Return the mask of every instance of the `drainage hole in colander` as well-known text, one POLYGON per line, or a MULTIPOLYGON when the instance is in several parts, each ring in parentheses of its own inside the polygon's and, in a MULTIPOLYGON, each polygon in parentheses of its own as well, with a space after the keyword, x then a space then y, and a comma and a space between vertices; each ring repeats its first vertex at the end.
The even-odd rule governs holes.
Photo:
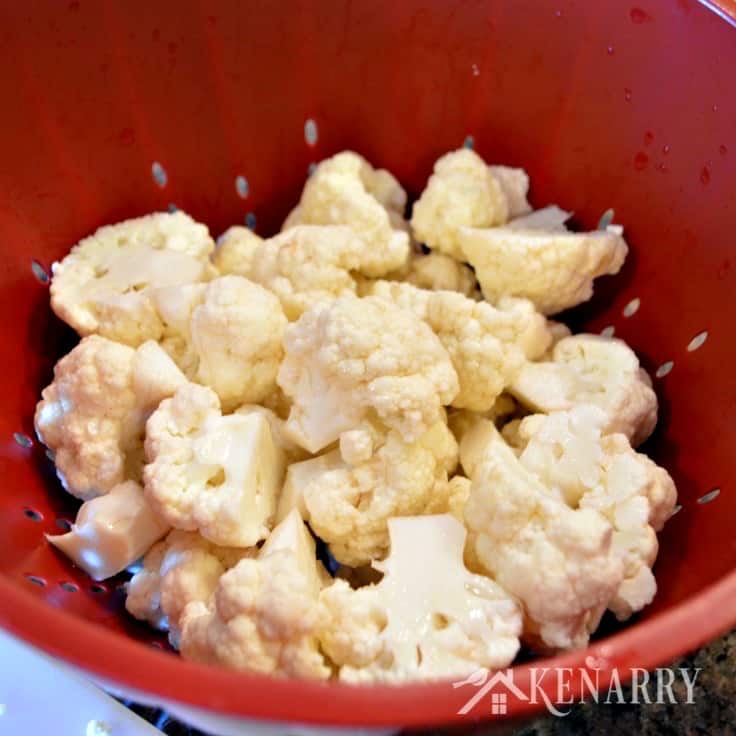
POLYGON ((65 518, 60 517, 56 519, 55 523, 58 528, 65 532, 71 531, 72 526, 72 522, 65 518))
POLYGON ((32 583, 41 587, 45 587, 46 583, 45 579, 35 575, 31 574, 26 574, 25 576, 28 581, 32 583))
POLYGON ((311 162, 308 166, 308 177, 311 177, 314 173, 317 167, 317 166, 316 162, 311 162))
POLYGON ((151 170, 152 176, 155 182, 158 186, 162 188, 166 186, 168 179, 167 174, 164 168, 158 161, 152 163, 151 170))
POLYGON ((31 265, 31 269, 33 274, 38 281, 42 284, 47 285, 50 280, 49 274, 45 268, 40 262, 36 260, 32 260, 31 265))
POLYGON ((475 146, 475 140, 473 136, 471 135, 467 135, 464 140, 463 145, 464 148, 473 150, 475 146))
POLYGON ((696 500, 700 504, 706 504, 711 502, 717 498, 720 494, 720 488, 715 488, 710 491, 696 500))
POLYGON ((708 331, 704 330, 696 335, 690 342, 687 347, 687 352, 692 352, 700 348, 706 341, 708 337, 708 331))
POLYGON ((669 374, 672 370, 674 366, 674 361, 666 361, 659 366, 656 370, 655 375, 658 378, 662 378, 669 374))
POLYGON ((24 507, 24 515, 29 519, 35 522, 41 522, 43 519, 43 515, 38 511, 29 507, 24 507))
POLYGON ((673 509, 671 516, 673 516, 680 512, 682 510, 683 506, 679 504, 677 504, 673 509))
POLYGON ((66 581, 59 582, 59 584, 62 589, 67 592, 72 593, 78 592, 79 588, 75 583, 70 582, 66 581))
POLYGON ((176 204, 172 202, 173 203, 169 203, 168 208, 168 212, 172 214, 177 212, 178 208, 176 204))
POLYGON ((609 208, 603 212, 599 220, 597 227, 598 230, 606 230, 608 226, 612 225, 615 215, 614 209, 609 208))
POLYGON ((19 432, 15 432, 13 436, 16 443, 20 446, 26 448, 31 448, 33 445, 33 440, 27 435, 23 433, 19 432))
POLYGON ((248 212, 245 216, 244 220, 245 224, 249 229, 253 231, 256 229, 257 221, 256 215, 252 212, 248 212))
POLYGON ((306 142, 308 146, 313 146, 317 143, 318 139, 318 129, 316 121, 310 118, 305 121, 304 128, 304 137, 306 142))
POLYGON ((600 335, 605 338, 610 338, 614 336, 615 331, 615 327, 612 325, 608 325, 601 330, 600 335))
POLYGON ((640 298, 633 298, 630 302, 626 304, 622 311, 623 316, 627 318, 631 317, 639 310, 640 304, 640 298))
POLYGON ((107 587, 99 583, 95 583, 90 586, 90 591, 95 594, 100 594, 105 593, 108 591, 107 587))
POLYGON ((249 194, 249 183, 245 176, 240 175, 235 178, 235 189, 238 196, 243 199, 247 198, 249 194))

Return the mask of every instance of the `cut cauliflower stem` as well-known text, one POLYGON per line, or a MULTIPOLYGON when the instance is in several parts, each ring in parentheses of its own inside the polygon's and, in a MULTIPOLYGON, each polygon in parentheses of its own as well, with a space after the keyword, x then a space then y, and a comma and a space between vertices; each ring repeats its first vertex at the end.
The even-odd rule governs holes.
POLYGON ((502 299, 497 309, 485 302, 476 302, 456 292, 422 290, 405 283, 378 281, 372 286, 372 294, 392 302, 403 309, 411 311, 428 324, 437 335, 448 353, 459 378, 460 391, 452 401, 452 406, 482 412, 490 410, 498 396, 514 379, 528 358, 539 358, 547 349, 552 339, 546 328, 546 320, 525 300, 502 299))
POLYGON ((150 296, 150 288, 176 286, 206 280, 210 274, 209 257, 214 245, 206 227, 182 212, 158 213, 100 228, 91 236, 79 242, 62 261, 52 265, 51 305, 56 314, 83 336, 96 333, 108 338, 134 347, 149 339, 159 340, 165 329, 150 296))
POLYGON ((593 280, 598 276, 618 273, 628 252, 628 248, 622 236, 613 230, 574 233, 512 227, 461 227, 457 238, 462 255, 459 259, 468 261, 473 267, 485 298, 494 303, 504 296, 524 297, 532 301, 542 314, 554 314, 588 300, 593 295, 593 280))
POLYGON ((324 651, 339 668, 339 679, 350 682, 402 682, 413 679, 463 678, 482 667, 493 669, 508 667, 518 652, 522 618, 516 603, 495 583, 486 577, 470 573, 462 563, 466 532, 462 525, 450 515, 392 518, 389 522, 391 552, 385 562, 373 564, 385 574, 380 583, 354 590, 343 580, 338 580, 322 592, 321 600, 326 612, 320 640, 324 651))
POLYGON ((85 502, 80 508, 70 531, 61 535, 46 535, 47 540, 63 552, 95 580, 103 580, 121 572, 143 555, 149 547, 167 532, 169 527, 156 516, 145 501, 141 486, 134 481, 127 481, 114 487, 105 495, 85 502))
POLYGON ((282 341, 287 322, 278 299, 263 287, 239 276, 226 276, 214 280, 207 285, 203 303, 194 309, 191 319, 191 340, 198 359, 197 381, 213 388, 218 395, 224 411, 228 411, 245 402, 260 402, 276 390, 276 377, 283 354, 282 341))
POLYGON ((406 203, 406 193, 387 171, 373 169, 368 162, 356 153, 347 151, 338 154, 320 163, 305 185, 299 206, 298 220, 303 224, 322 225, 347 225, 360 237, 364 245, 364 256, 361 271, 365 276, 378 277, 402 267, 409 257, 409 236, 403 229, 394 227, 391 221, 401 214, 406 203))
POLYGON ((182 618, 181 652, 185 658, 241 670, 250 670, 279 675, 325 679, 332 673, 319 650, 317 635, 321 627, 319 593, 328 576, 316 559, 314 542, 299 515, 294 511, 273 530, 256 559, 244 559, 222 576, 213 595, 208 602, 196 601, 187 605, 182 618))
POLYGON ((335 450, 325 456, 291 466, 285 492, 290 504, 300 511, 318 536, 328 543, 332 554, 339 562, 351 566, 358 566, 384 556, 388 548, 388 521, 390 517, 423 514, 428 507, 439 511, 457 510, 461 489, 448 484, 448 475, 457 467, 457 444, 444 421, 439 421, 416 442, 407 445, 395 431, 384 432, 375 427, 362 429, 363 439, 358 439, 356 429, 341 436, 340 451, 335 450))
POLYGON ((658 551, 656 534, 672 514, 677 496, 674 484, 668 473, 645 456, 634 451, 624 435, 616 433, 602 438, 601 433, 607 422, 607 415, 596 407, 583 405, 567 412, 557 412, 548 416, 534 415, 521 421, 518 432, 522 442, 520 460, 522 464, 561 492, 568 506, 598 510, 613 526, 613 548, 624 560, 624 579, 608 607, 622 620, 651 602, 656 592, 656 582, 651 570, 658 551))
POLYGON ((477 283, 473 271, 466 265, 442 253, 430 253, 426 255, 417 255, 410 259, 406 281, 420 288, 431 290, 443 290, 459 292, 468 297, 474 296, 477 291, 477 283))
POLYGON ((372 411, 386 424, 399 432, 407 442, 415 441, 441 417, 442 406, 450 403, 458 392, 457 376, 447 353, 429 326, 410 313, 383 299, 372 297, 361 299, 347 297, 314 307, 288 328, 284 339, 285 355, 277 380, 282 389, 293 401, 287 427, 293 439, 310 452, 315 453, 337 440, 341 433, 354 428, 372 411))
POLYGON ((87 500, 106 493, 125 480, 140 478, 142 455, 142 437, 146 420, 162 399, 171 395, 187 380, 166 353, 153 341, 142 344, 137 350, 93 334, 83 339, 73 350, 55 365, 54 381, 44 389, 35 414, 35 427, 39 438, 53 453, 58 475, 66 490, 79 498, 87 500))
POLYGON ((179 647, 181 617, 188 603, 209 600, 224 572, 244 558, 254 556, 259 552, 255 547, 246 549, 221 547, 212 544, 196 533, 174 530, 164 540, 153 545, 143 559, 143 566, 132 578, 127 585, 126 610, 136 618, 147 622, 156 628, 169 632, 169 638, 173 646, 179 647))
POLYGON ((284 453, 274 441, 268 419, 258 412, 222 416, 217 396, 210 388, 187 383, 152 414, 146 426, 145 450, 148 463, 144 469, 145 495, 157 514, 174 528, 190 531, 198 530, 205 538, 219 545, 246 547, 253 545, 268 535, 276 508, 276 500, 285 470, 284 453))
POLYGON ((466 260, 458 235, 462 226, 484 228, 503 224, 510 218, 530 211, 526 198, 528 178, 522 170, 505 167, 489 167, 477 153, 464 148, 442 156, 434 165, 434 172, 420 198, 413 206, 411 225, 417 240, 460 261, 466 260))
MULTIPOLYGON (((221 269, 226 270, 237 261, 234 271, 243 275, 267 288, 277 295, 288 318, 295 321, 305 311, 318 303, 355 293, 356 283, 351 273, 362 270, 368 251, 365 244, 348 226, 330 226, 300 225, 283 232, 271 239, 258 242, 252 238, 246 241, 229 237, 218 249, 216 260, 221 269), (240 254, 249 248, 253 252, 249 255, 229 255, 227 250, 236 248, 240 254)), ((375 260, 376 255, 372 254, 371 259, 375 260)))
POLYGON ((553 349, 551 362, 527 363, 516 376, 510 390, 520 401, 536 412, 547 413, 569 409, 580 404, 594 404, 605 412, 607 419, 604 430, 609 433, 624 433, 635 447, 649 437, 656 425, 658 404, 648 374, 642 369, 634 352, 621 340, 585 334, 562 338, 553 349))

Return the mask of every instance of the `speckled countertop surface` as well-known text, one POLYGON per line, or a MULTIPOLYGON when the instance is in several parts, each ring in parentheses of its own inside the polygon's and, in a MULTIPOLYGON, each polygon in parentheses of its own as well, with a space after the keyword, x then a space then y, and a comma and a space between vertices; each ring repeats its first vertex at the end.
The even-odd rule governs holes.
MULTIPOLYGON (((710 736, 729 736, 736 733, 736 630, 676 663, 674 667, 702 668, 695 685, 693 704, 661 705, 655 704, 631 705, 584 704, 576 706, 566 718, 547 717, 514 732, 514 736, 613 736, 635 734, 643 736, 691 736, 703 734, 710 736)), ((682 697, 674 685, 675 693, 682 697)), ((680 681, 679 686, 684 691, 684 686, 680 681)))

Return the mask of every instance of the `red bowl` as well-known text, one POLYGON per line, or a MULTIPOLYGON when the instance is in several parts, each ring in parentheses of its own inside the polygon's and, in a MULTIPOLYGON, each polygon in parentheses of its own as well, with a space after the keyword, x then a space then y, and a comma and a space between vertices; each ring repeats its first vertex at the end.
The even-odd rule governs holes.
MULTIPOLYGON (((636 622, 582 650, 542 664, 581 667, 591 654, 600 662, 603 686, 614 668, 651 667, 670 661, 736 623, 736 495, 733 456, 736 401, 734 324, 736 320, 736 84, 736 6, 733 2, 540 0, 317 2, 110 2, 29 0, 0 7, 0 90, 6 105, 0 142, 0 232, 6 255, 0 278, 2 391, 0 528, 4 542, 0 565, 0 624, 24 639, 121 688, 231 716, 339 724, 425 724, 491 717, 488 701, 466 716, 457 714, 469 692, 446 683, 369 688, 297 682, 226 672, 182 661, 161 650, 161 638, 124 616, 115 584, 97 587, 44 543, 43 534, 74 513, 72 501, 60 491, 41 447, 29 444, 34 405, 56 359, 70 345, 70 333, 49 313, 47 267, 81 237, 100 225, 174 204, 209 224, 214 233, 255 214, 259 232, 272 233, 298 196, 310 163, 346 147, 358 150, 376 164, 390 168, 413 193, 420 191, 436 157, 473 136, 477 150, 489 161, 523 166, 531 173, 534 204, 559 203, 589 228, 609 206, 626 228, 632 252, 621 275, 600 281, 594 301, 569 315, 575 326, 596 332, 609 325, 636 349, 653 375, 662 406, 660 426, 648 449, 676 477, 682 507, 661 536, 658 598, 636 622), (317 141, 304 134, 307 120, 316 122, 317 141), (636 298, 640 306, 632 317, 624 307, 636 298)), ((510 698, 507 716, 524 716, 544 706, 510 698)), ((528 683, 529 664, 514 668, 516 685, 528 683)))

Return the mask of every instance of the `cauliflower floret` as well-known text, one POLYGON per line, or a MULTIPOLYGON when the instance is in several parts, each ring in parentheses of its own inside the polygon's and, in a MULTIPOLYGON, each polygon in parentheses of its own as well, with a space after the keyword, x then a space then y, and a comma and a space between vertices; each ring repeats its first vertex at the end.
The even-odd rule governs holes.
POLYGON ((491 409, 496 399, 513 380, 524 364, 527 353, 534 357, 542 355, 552 340, 546 331, 544 318, 527 301, 511 299, 502 300, 498 309, 484 302, 476 302, 456 292, 422 290, 405 283, 378 281, 372 286, 372 294, 392 302, 403 309, 411 311, 428 324, 437 335, 448 353, 459 378, 460 391, 452 401, 452 406, 482 412, 491 409))
POLYGON ((468 478, 459 475, 452 478, 448 483, 446 492, 433 495, 428 505, 425 509, 425 514, 434 514, 449 513, 464 524, 464 509, 469 497, 472 483, 468 478))
POLYGON ((499 183, 508 203, 508 218, 510 219, 528 215, 532 210, 527 198, 529 189, 529 177, 523 169, 499 165, 493 165, 489 167, 491 173, 499 183))
POLYGON ((516 603, 497 584, 485 577, 470 573, 462 563, 466 532, 462 525, 450 515, 392 518, 389 522, 391 554, 383 563, 373 565, 385 574, 380 583, 354 590, 342 579, 322 591, 321 600, 326 612, 320 639, 323 649, 339 668, 339 679, 350 682, 402 682, 413 679, 463 678, 481 667, 492 669, 507 667, 518 653, 522 619, 516 603))
POLYGON ((209 257, 214 245, 206 227, 182 212, 157 213, 100 228, 91 236, 79 242, 61 262, 52 265, 51 305, 56 314, 82 335, 99 334, 110 339, 136 347, 148 339, 158 340, 164 332, 163 324, 150 298, 150 290, 154 287, 176 286, 206 280, 210 273, 209 257))
POLYGON ((255 413, 264 417, 268 423, 274 443, 282 450, 287 464, 292 463, 296 463, 307 459, 309 455, 304 449, 291 440, 286 429, 285 421, 281 418, 271 409, 263 405, 249 404, 245 404, 237 409, 235 413, 241 415, 247 415, 255 413))
POLYGON ((284 453, 274 441, 268 420, 259 412, 222 416, 217 396, 210 388, 188 383, 180 388, 171 399, 165 400, 151 416, 146 427, 145 451, 148 462, 144 469, 145 495, 157 514, 174 528, 198 532, 217 545, 242 547, 252 546, 268 535, 276 508, 276 501, 285 470, 284 453))
POLYGON ((255 262, 256 254, 264 241, 249 228, 242 226, 232 226, 218 238, 217 245, 212 258, 214 264, 221 274, 239 275, 250 279, 255 262))
MULTIPOLYGON (((417 240, 460 261, 466 260, 458 239, 458 231, 461 226, 478 227, 489 227, 505 223, 509 217, 509 200, 504 190, 501 178, 496 176, 479 155, 471 150, 465 148, 443 155, 434 165, 434 172, 420 198, 413 206, 411 225, 417 240)), ((514 197, 514 204, 518 208, 518 202, 514 197)))
POLYGON ((366 276, 377 277, 400 268, 407 260, 409 253, 409 238, 407 233, 393 227, 389 210, 398 214, 406 200, 406 195, 398 184, 388 173, 374 170, 367 161, 357 154, 347 151, 338 154, 320 163, 305 185, 300 202, 298 218, 300 223, 318 225, 349 225, 365 244, 361 270, 366 276))
POLYGON ((623 579, 623 562, 612 546, 612 527, 598 512, 591 509, 573 509, 524 466, 499 435, 491 422, 486 420, 482 427, 490 437, 481 459, 473 465, 473 479, 470 496, 465 507, 465 520, 471 535, 474 559, 506 590, 520 601, 526 613, 525 631, 528 639, 540 639, 543 645, 555 649, 570 649, 584 646, 610 601, 615 597, 623 579))
POLYGON ((83 339, 74 349, 57 363, 54 370, 54 381, 44 389, 35 414, 35 426, 39 439, 53 452, 58 475, 66 490, 79 498, 87 500, 106 493, 126 479, 140 479, 142 438, 147 417, 165 397, 171 396, 187 380, 166 353, 152 340, 135 349, 93 334, 83 339))
POLYGON ((495 303, 503 296, 523 297, 532 301, 542 314, 554 314, 588 300, 593 294, 593 280, 598 276, 618 273, 629 250, 622 236, 612 231, 596 231, 588 233, 576 233, 505 227, 492 228, 460 227, 457 238, 462 254, 461 260, 467 260, 473 266, 485 298, 495 303))
POLYGON ((156 628, 169 632, 169 640, 178 649, 182 615, 189 602, 209 600, 221 576, 243 558, 256 556, 258 550, 254 547, 249 549, 217 547, 195 533, 174 530, 164 540, 153 545, 143 559, 143 566, 132 578, 127 585, 126 609, 133 617, 147 622, 156 628))
POLYGON ((457 376, 445 349, 429 327, 410 313, 385 300, 373 297, 361 299, 348 297, 314 307, 288 328, 284 339, 285 355, 277 380, 282 389, 294 401, 287 425, 293 439, 310 452, 314 454, 336 440, 342 432, 355 428, 372 409, 388 426, 399 431, 407 442, 413 442, 440 418, 442 406, 451 403, 458 390, 457 376))
MULTIPOLYGON (((373 435, 370 441, 372 453, 367 459, 333 451, 324 457, 291 466, 288 491, 294 506, 302 511, 317 535, 329 544, 331 553, 341 563, 352 566, 362 565, 385 555, 388 548, 387 522, 390 517, 424 513, 429 504, 444 511, 450 507, 450 498, 458 492, 457 487, 448 485, 447 476, 457 466, 457 444, 444 421, 438 421, 418 442, 406 444, 396 432, 364 431, 373 435)), ((341 450, 346 444, 341 441, 341 450)))
POLYGON ((95 580, 103 580, 121 572, 143 555, 155 542, 167 532, 169 527, 154 514, 145 500, 141 486, 134 481, 127 481, 113 487, 106 495, 84 502, 77 513, 76 520, 69 532, 61 535, 46 535, 47 540, 71 558, 73 562, 83 569, 95 580))
POLYGON ((523 465, 558 489, 570 506, 599 511, 613 526, 613 548, 624 558, 624 579, 615 598, 608 605, 620 619, 624 619, 651 602, 656 592, 656 583, 651 568, 658 552, 656 534, 672 514, 677 496, 674 484, 668 473, 645 456, 634 451, 624 435, 617 434, 601 437, 607 416, 597 407, 583 405, 566 412, 556 412, 548 416, 534 415, 521 421, 518 432, 522 442, 520 460, 523 465))
POLYGON ((197 601, 188 604, 182 618, 181 653, 185 658, 242 670, 251 670, 277 675, 326 679, 331 672, 318 648, 317 634, 320 624, 319 594, 326 574, 316 559, 314 542, 298 514, 293 511, 272 533, 256 559, 244 559, 222 576, 213 595, 208 602, 197 601))
POLYGON ((207 286, 203 303, 194 309, 191 319, 191 340, 198 359, 197 381, 215 389, 224 410, 228 411, 245 402, 260 402, 275 390, 277 372, 283 355, 282 340, 287 322, 278 299, 263 287, 239 276, 227 276, 211 281, 207 286))
POLYGON ((580 334, 559 340, 552 351, 551 362, 527 363, 515 377, 510 390, 519 400, 536 412, 547 413, 566 410, 581 404, 593 404, 601 408, 607 415, 605 431, 609 433, 621 432, 626 435, 635 447, 651 436, 657 420, 658 401, 649 377, 641 367, 635 353, 621 340, 586 334, 580 334))
POLYGON ((432 253, 425 255, 417 255, 410 260, 408 273, 405 280, 421 289, 455 291, 469 297, 474 296, 477 291, 477 283, 473 271, 466 265, 442 253, 432 253))

